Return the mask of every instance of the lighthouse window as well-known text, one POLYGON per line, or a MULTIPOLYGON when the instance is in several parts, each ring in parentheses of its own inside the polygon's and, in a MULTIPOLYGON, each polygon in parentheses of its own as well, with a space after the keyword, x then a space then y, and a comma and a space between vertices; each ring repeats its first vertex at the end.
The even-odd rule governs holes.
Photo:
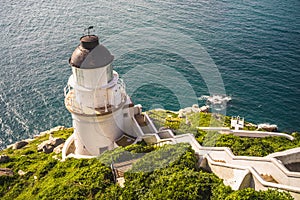
POLYGON ((107 78, 108 84, 113 78, 113 70, 112 65, 108 65, 110 66, 107 66, 107 78))
POLYGON ((84 79, 83 75, 83 71, 79 69, 76 69, 76 77, 77 81, 79 84, 83 84, 84 79))
POLYGON ((99 149, 99 154, 100 154, 106 151, 107 149, 108 151, 108 146, 100 148, 99 149))

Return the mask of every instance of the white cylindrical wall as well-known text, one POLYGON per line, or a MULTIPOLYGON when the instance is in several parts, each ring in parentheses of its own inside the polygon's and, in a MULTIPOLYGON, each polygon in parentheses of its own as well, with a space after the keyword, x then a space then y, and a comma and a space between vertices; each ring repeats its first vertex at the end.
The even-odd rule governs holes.
POLYGON ((75 88, 75 98, 76 100, 80 105, 92 108, 99 108, 103 107, 108 104, 107 92, 105 89, 101 89, 88 91, 84 91, 76 90, 75 88))
POLYGON ((106 106, 104 105, 109 105, 116 106, 120 105, 122 102, 122 96, 119 85, 115 85, 115 86, 111 88, 99 89, 92 90, 88 91, 89 90, 83 90, 75 89, 75 98, 77 102, 81 105, 86 106, 92 108, 101 108, 106 106))
POLYGON ((76 146, 75 150, 75 154, 78 155, 89 155, 89 156, 91 155, 86 148, 85 145, 83 145, 78 137, 78 134, 76 132, 76 127, 74 130, 74 138, 75 148, 76 146))
POLYGON ((73 121, 73 125, 76 129, 75 133, 79 141, 77 144, 75 140, 75 147, 79 150, 75 153, 82 154, 86 149, 91 155, 96 156, 100 154, 100 149, 112 149, 114 146, 114 141, 123 135, 123 113, 122 109, 118 109, 114 113, 97 117, 97 116, 92 117, 90 116, 83 116, 72 114, 73 121))
POLYGON ((91 89, 95 88, 99 88, 104 85, 108 84, 108 83, 112 78, 112 68, 111 64, 108 65, 104 67, 91 69, 83 69, 75 67, 72 67, 72 70, 75 82, 79 85, 85 88, 91 89))
MULTIPOLYGON (((125 92, 125 90, 122 85, 118 83, 118 79, 119 79, 118 73, 114 72, 114 76, 112 80, 107 84, 102 85, 102 87, 87 88, 88 83, 90 82, 85 82, 83 87, 83 83, 78 83, 79 79, 81 79, 77 77, 77 81, 74 73, 69 79, 68 84, 71 88, 75 89, 74 90, 74 93, 76 101, 77 101, 78 105, 85 106, 91 108, 102 108, 108 105, 115 106, 113 107, 118 107, 122 102, 122 98, 124 98, 125 94, 121 94, 125 92)), ((83 80, 89 80, 86 78, 82 79, 83 80)), ((78 72, 77 75, 78 77, 78 72)))

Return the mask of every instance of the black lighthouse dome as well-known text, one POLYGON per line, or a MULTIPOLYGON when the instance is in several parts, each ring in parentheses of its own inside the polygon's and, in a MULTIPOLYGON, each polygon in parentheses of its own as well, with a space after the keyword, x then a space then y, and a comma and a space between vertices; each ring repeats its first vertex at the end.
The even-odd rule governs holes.
POLYGON ((69 60, 69 64, 73 67, 75 67, 85 69, 91 69, 104 67, 111 63, 113 61, 114 57, 109 51, 106 47, 101 44, 99 44, 99 40, 98 36, 94 35, 86 35, 80 38, 80 44, 74 51, 70 59, 69 60))
POLYGON ((94 35, 87 35, 80 38, 80 40, 81 43, 79 44, 84 48, 90 50, 91 50, 97 46, 98 44, 99 46, 99 40, 98 36, 94 35))

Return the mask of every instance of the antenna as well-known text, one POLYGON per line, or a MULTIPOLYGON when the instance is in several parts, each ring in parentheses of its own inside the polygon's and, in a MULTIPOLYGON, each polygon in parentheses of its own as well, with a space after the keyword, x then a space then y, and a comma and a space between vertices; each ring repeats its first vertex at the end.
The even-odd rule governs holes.
POLYGON ((90 30, 94 28, 94 26, 89 26, 89 27, 84 29, 84 31, 87 31, 89 36, 90 34, 90 30))

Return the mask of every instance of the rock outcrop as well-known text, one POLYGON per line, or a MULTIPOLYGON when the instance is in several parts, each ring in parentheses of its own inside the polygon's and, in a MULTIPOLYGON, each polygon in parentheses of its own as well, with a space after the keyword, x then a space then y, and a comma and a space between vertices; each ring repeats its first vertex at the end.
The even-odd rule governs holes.
POLYGON ((59 145, 53 149, 53 152, 57 154, 61 153, 64 145, 64 143, 63 143, 59 145))
POLYGON ((187 114, 195 113, 204 112, 209 112, 209 108, 211 108, 207 105, 203 106, 199 108, 200 107, 196 104, 195 104, 191 107, 187 107, 183 109, 180 109, 178 112, 178 117, 181 118, 185 118, 187 114))
POLYGON ((53 152, 54 149, 58 146, 64 143, 65 141, 64 139, 60 138, 53 138, 52 135, 50 135, 49 140, 47 140, 38 145, 37 149, 39 153, 40 152, 43 151, 45 153, 49 153, 53 152))
POLYGON ((26 141, 18 141, 20 142, 15 142, 17 143, 13 144, 12 149, 16 150, 14 149, 20 149, 27 145, 29 143, 26 141))
POLYGON ((0 163, 4 163, 9 161, 10 159, 10 157, 6 155, 0 155, 0 163))
POLYGON ((57 131, 63 130, 67 129, 63 126, 59 126, 52 128, 49 130, 44 131, 39 133, 39 134, 34 136, 34 138, 36 138, 44 136, 48 134, 52 134, 57 131))
POLYGON ((13 174, 13 170, 12 170, 8 168, 0 168, 0 176, 11 176, 15 175, 13 174))

